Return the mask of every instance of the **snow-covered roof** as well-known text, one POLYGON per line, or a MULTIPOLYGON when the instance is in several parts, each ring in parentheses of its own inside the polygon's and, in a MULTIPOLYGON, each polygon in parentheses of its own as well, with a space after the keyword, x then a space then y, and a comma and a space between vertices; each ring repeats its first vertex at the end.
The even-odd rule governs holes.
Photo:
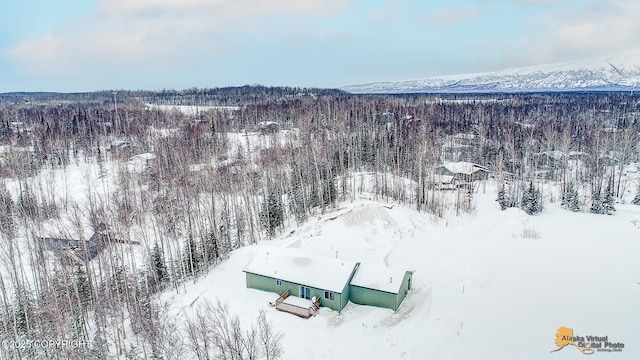
POLYGON ((142 153, 144 154, 139 154, 131 157, 131 161, 146 161, 155 159, 156 157, 154 154, 150 153, 142 153))
POLYGON ((465 174, 470 175, 474 172, 478 170, 489 171, 484 167, 475 163, 467 162, 451 162, 441 165, 450 171, 454 174, 465 174))
POLYGON ((362 263, 359 267, 351 282, 351 285, 387 292, 396 294, 400 291, 400 287, 406 271, 388 268, 384 265, 377 265, 362 263))
POLYGON ((258 250, 253 258, 243 270, 246 272, 274 278, 333 292, 341 293, 348 283, 357 264, 356 262, 334 258, 312 255, 285 248, 263 247, 258 250))

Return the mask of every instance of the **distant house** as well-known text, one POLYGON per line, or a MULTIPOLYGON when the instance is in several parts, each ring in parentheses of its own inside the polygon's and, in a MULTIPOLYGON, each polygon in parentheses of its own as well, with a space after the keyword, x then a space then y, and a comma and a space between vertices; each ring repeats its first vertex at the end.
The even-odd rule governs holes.
POLYGON ((142 153, 144 154, 139 154, 131 157, 130 161, 147 162, 154 160, 156 157, 154 154, 150 153, 142 153))
POLYGON ((119 239, 111 236, 105 224, 100 223, 97 230, 88 240, 83 240, 59 238, 45 237, 39 238, 42 244, 43 250, 52 252, 58 255, 64 256, 71 259, 72 261, 82 263, 84 258, 87 261, 92 261, 109 243, 125 243, 139 245, 139 242, 119 239))
POLYGON ((537 165, 550 168, 557 168, 561 166, 564 162, 567 156, 561 151, 557 150, 552 151, 547 151, 533 154, 533 158, 537 165))
POLYGON ((568 158, 571 160, 583 160, 588 157, 587 153, 578 151, 570 151, 568 154, 568 158))
POLYGON ((144 154, 139 154, 131 157, 129 161, 126 163, 127 169, 129 173, 139 173, 137 174, 143 173, 149 169, 153 160, 157 157, 151 153, 142 153, 144 154))
POLYGON ((44 250, 52 252, 61 255, 63 254, 72 255, 76 261, 81 262, 80 259, 84 258, 88 261, 90 261, 98 255, 99 251, 98 246, 95 242, 72 239, 56 238, 40 238, 43 244, 44 250))
POLYGON ((431 183, 430 183, 432 187, 438 190, 454 190, 457 186, 457 182, 453 175, 449 175, 436 174, 432 179, 431 183))
POLYGON ((440 166, 436 169, 436 176, 440 175, 445 176, 451 176, 459 182, 469 182, 487 179, 488 177, 489 170, 484 166, 469 162, 449 162, 451 163, 446 163, 440 166))
POLYGON ((278 122, 270 121, 263 121, 257 124, 259 128, 261 133, 265 134, 266 133, 274 133, 278 132, 280 128, 280 124, 278 122))
POLYGON ((384 307, 396 311, 411 288, 412 272, 395 270, 368 265, 362 266, 357 262, 308 254, 289 249, 264 247, 259 250, 244 270, 247 287, 281 294, 275 304, 277 309, 293 313, 305 317, 312 316, 320 305, 340 312, 349 301, 358 304, 384 307), (308 301, 301 303, 300 298, 308 301))

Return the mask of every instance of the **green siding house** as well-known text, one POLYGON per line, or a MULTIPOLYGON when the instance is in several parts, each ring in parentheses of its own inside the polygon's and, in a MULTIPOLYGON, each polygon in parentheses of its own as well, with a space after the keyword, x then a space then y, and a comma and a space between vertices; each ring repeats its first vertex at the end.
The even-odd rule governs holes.
MULTIPOLYGON (((360 263, 334 258, 317 256, 299 252, 291 249, 262 247, 244 269, 247 287, 293 297, 311 300, 309 304, 319 301, 320 306, 327 307, 340 312, 349 301, 358 304, 389 308, 396 311, 407 294, 411 287, 412 272, 388 269, 384 266, 361 265, 360 263)), ((280 301, 287 301, 281 295, 280 301)))
POLYGON ((389 269, 384 266, 376 266, 362 264, 350 284, 350 299, 353 303, 388 308, 397 311, 399 307, 411 288, 412 272, 389 269))
POLYGON ((320 299, 320 305, 340 312, 346 305, 349 300, 349 284, 358 266, 356 262, 301 253, 290 249, 262 247, 245 268, 247 287, 282 294, 290 290, 290 295, 310 300, 314 298, 320 299))

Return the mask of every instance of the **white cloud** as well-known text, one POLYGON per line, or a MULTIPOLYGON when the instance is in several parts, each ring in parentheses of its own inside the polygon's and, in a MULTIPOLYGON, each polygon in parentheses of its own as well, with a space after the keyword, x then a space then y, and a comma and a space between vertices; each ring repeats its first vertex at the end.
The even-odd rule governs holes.
MULTIPOLYGON (((576 5, 563 7, 563 10, 542 11, 526 25, 526 34, 519 39, 517 43, 502 49, 502 65, 507 66, 520 66, 613 56, 638 48, 640 40, 640 5, 636 0, 588 0, 576 5)), ((546 1, 544 0, 519 0, 523 1, 546 1)))
POLYGON ((439 11, 432 14, 427 17, 427 21, 430 23, 441 24, 454 24, 470 19, 477 17, 485 13, 487 9, 483 7, 474 7, 470 8, 459 9, 451 8, 447 8, 439 11))
POLYGON ((640 42, 640 3, 633 1, 617 0, 619 1, 592 1, 582 10, 565 14, 564 21, 559 22, 551 33, 556 44, 557 52, 570 51, 575 51, 579 53, 595 54, 605 52, 617 52, 633 47, 637 47, 640 42))
POLYGON ((395 20, 397 18, 400 8, 399 0, 389 0, 384 6, 371 10, 368 15, 368 20, 375 22, 384 23, 395 20))
POLYGON ((116 70, 127 67, 136 66, 145 72, 214 61, 216 54, 234 50, 238 45, 229 46, 226 38, 251 32, 254 36, 287 35, 282 23, 295 22, 304 17, 328 18, 341 13, 353 0, 242 0, 103 0, 91 16, 33 41, 16 45, 5 54, 25 73, 54 78, 98 71, 116 70))

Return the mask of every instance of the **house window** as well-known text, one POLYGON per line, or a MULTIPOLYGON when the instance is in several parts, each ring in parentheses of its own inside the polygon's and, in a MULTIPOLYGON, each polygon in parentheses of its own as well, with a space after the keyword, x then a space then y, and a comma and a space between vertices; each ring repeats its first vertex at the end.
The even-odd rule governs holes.
POLYGON ((324 297, 325 299, 334 300, 334 293, 329 291, 325 291, 324 293, 324 297))
POLYGON ((276 279, 276 286, 281 287, 282 285, 282 280, 278 279, 276 279))

